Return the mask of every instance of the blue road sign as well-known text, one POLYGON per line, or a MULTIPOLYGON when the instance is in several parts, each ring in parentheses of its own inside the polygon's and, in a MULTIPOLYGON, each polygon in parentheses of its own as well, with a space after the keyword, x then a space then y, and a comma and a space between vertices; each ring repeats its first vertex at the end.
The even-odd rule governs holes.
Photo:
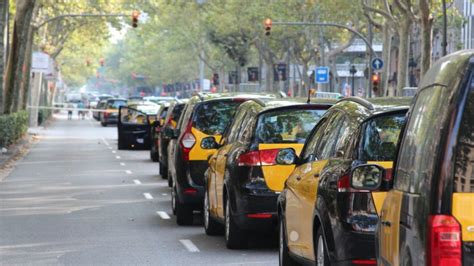
POLYGON ((375 70, 379 70, 383 68, 384 64, 383 60, 379 58, 374 58, 372 61, 372 68, 375 70))
POLYGON ((329 81, 329 68, 327 67, 318 67, 316 68, 315 81, 317 83, 328 83, 329 81))

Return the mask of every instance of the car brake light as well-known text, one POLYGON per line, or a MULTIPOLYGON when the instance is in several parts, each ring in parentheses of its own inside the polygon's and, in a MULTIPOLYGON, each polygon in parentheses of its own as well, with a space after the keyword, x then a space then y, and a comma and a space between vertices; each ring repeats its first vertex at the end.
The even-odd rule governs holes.
POLYGON ((272 214, 268 213, 255 213, 253 214, 247 214, 248 219, 249 218, 260 219, 268 219, 272 217, 272 214))
POLYGON ((191 131, 192 129, 192 120, 190 120, 181 139, 180 143, 182 147, 183 153, 183 158, 185 161, 189 161, 189 154, 192 148, 196 142, 196 138, 194 136, 191 131))
POLYGON ((430 215, 428 223, 428 239, 427 243, 428 247, 428 265, 435 266, 450 265, 448 266, 462 265, 461 240, 461 235, 460 226, 454 217, 447 215, 430 215))
POLYGON ((267 150, 253 151, 241 154, 238 158, 238 166, 263 166, 274 165, 276 164, 275 160, 277 155, 279 151, 279 149, 269 149, 267 150))
POLYGON ((338 192, 347 192, 351 190, 350 183, 350 176, 347 174, 339 178, 339 179, 337 182, 337 186, 338 192))
POLYGON ((377 264, 376 260, 352 260, 352 264, 357 265, 375 265, 377 264))
POLYGON ((109 114, 108 112, 104 112, 104 118, 108 118, 109 114))

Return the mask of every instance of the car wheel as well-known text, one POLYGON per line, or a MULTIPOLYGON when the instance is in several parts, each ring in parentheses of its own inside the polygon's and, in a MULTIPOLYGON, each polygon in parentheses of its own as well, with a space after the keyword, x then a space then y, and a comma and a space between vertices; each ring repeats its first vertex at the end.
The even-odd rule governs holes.
POLYGON ((324 240, 322 228, 319 228, 317 233, 316 240, 316 248, 315 246, 316 252, 315 251, 316 265, 318 266, 322 266, 329 265, 329 260, 327 252, 324 244, 324 240))
POLYGON ((239 229, 233 220, 232 216, 233 218, 232 212, 230 206, 230 202, 229 198, 226 198, 225 207, 225 237, 226 245, 228 249, 240 249, 246 246, 247 242, 246 235, 243 231, 239 229))
POLYGON ((291 266, 298 265, 290 256, 287 242, 286 238, 284 222, 282 217, 280 215, 279 220, 279 265, 282 266, 291 266))
POLYGON ((159 160, 159 155, 155 145, 151 145, 150 152, 150 159, 154 162, 158 162, 159 160))
POLYGON ((168 168, 164 166, 163 167, 161 163, 159 169, 159 173, 162 179, 168 179, 168 168))
POLYGON ((216 235, 220 235, 222 232, 222 225, 217 222, 210 214, 210 211, 209 198, 207 190, 205 192, 203 214, 204 226, 206 234, 212 236, 216 235))
POLYGON ((178 225, 192 225, 193 223, 193 209, 186 205, 180 202, 177 194, 175 189, 174 197, 175 213, 176 217, 176 221, 178 225))
POLYGON ((105 122, 101 122, 101 126, 103 127, 107 127, 108 124, 105 122))

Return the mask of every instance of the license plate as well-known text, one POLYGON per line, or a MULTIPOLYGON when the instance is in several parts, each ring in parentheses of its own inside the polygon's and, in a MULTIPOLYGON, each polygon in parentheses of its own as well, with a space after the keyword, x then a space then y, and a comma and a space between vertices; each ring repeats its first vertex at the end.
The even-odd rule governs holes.
POLYGON ((144 139, 142 138, 137 138, 137 143, 142 144, 144 143, 144 139))

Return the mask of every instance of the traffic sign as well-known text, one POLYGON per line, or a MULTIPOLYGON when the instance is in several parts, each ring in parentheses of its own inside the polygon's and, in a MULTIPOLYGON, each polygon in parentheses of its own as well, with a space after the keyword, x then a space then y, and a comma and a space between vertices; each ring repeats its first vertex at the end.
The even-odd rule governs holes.
POLYGON ((315 82, 318 83, 328 83, 329 81, 329 68, 327 67, 317 67, 316 69, 315 82))
POLYGON ((372 68, 375 70, 379 70, 383 68, 384 64, 383 60, 379 58, 374 58, 372 61, 372 68))

